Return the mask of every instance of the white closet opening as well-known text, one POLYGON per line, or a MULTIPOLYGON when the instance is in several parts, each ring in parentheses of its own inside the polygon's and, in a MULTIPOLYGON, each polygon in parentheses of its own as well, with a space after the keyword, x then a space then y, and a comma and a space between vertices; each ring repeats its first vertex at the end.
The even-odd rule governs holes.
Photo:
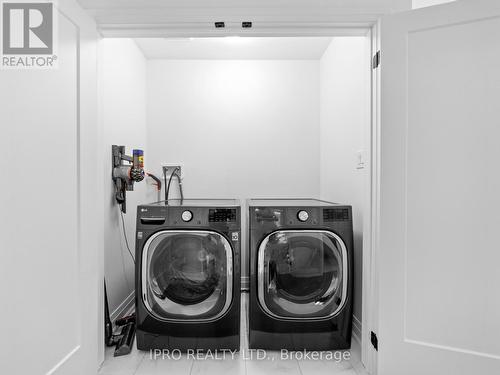
MULTIPOLYGON (((363 223, 368 219, 364 212, 369 203, 371 138, 371 36, 361 36, 170 38, 126 39, 102 39, 100 47, 100 65, 101 111, 105 133, 105 151, 114 143, 120 142, 131 148, 144 147, 146 171, 162 176, 162 164, 182 164, 184 195, 189 198, 237 198, 243 201, 248 198, 315 198, 352 205, 354 225, 354 305, 353 340, 361 341, 362 315, 363 223)), ((132 299, 134 270, 125 246, 121 246, 120 219, 115 206, 107 204, 106 209, 110 219, 106 234, 107 245, 105 271, 111 313, 119 313, 132 299)), ((157 194, 149 181, 130 195, 129 210, 124 220, 128 239, 134 239, 135 217, 134 205, 157 201, 157 194)), ((247 248, 242 248, 242 286, 248 289, 247 248)), ((109 176, 109 158, 105 158, 105 174, 109 176)), ((170 196, 176 198, 179 193, 174 187, 170 196)), ((111 182, 106 178, 106 188, 111 191, 111 182)), ((245 231, 242 244, 247 244, 245 231)))

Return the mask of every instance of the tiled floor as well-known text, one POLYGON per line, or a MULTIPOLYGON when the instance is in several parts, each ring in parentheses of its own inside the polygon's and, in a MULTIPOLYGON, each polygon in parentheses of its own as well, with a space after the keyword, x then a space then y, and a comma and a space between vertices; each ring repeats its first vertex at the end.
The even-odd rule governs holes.
POLYGON ((353 339, 353 348, 350 352, 350 360, 336 361, 330 358, 321 360, 305 359, 281 359, 279 352, 267 352, 265 360, 250 357, 247 340, 248 334, 247 320, 245 315, 247 311, 247 295, 242 293, 242 308, 245 313, 242 317, 241 328, 246 334, 242 335, 241 352, 232 358, 228 355, 224 360, 218 359, 196 359, 188 358, 185 354, 178 360, 155 358, 148 352, 142 352, 135 349, 130 355, 119 357, 113 357, 114 348, 107 348, 105 360, 99 372, 100 375, 157 375, 161 374, 178 375, 230 375, 258 375, 262 374, 277 375, 283 374, 296 375, 332 375, 336 374, 347 375, 368 375, 360 361, 359 346, 353 339))

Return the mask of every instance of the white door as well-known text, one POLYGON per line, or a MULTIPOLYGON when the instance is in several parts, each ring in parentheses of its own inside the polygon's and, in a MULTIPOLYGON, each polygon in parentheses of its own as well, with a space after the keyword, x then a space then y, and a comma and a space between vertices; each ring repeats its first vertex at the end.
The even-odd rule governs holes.
POLYGON ((378 247, 379 282, 378 375, 401 374, 491 374, 500 372, 500 40, 500 2, 496 0, 457 1, 458 2, 387 17, 382 21, 382 81, 380 189, 380 220, 378 247))
POLYGON ((0 372, 7 374, 90 374, 97 369, 97 323, 98 319, 97 298, 102 278, 98 281, 96 252, 100 250, 100 240, 89 221, 97 219, 88 212, 95 209, 94 201, 100 202, 99 197, 90 186, 89 168, 95 173, 97 162, 95 157, 96 143, 95 106, 88 98, 95 98, 95 68, 95 41, 92 37, 92 25, 77 8, 64 3, 63 12, 57 8, 58 30, 54 37, 58 40, 58 68, 51 70, 0 70, 0 148, 3 154, 0 163, 3 174, 0 190, 0 268, 2 308, 1 315, 3 340, 0 344, 0 372))

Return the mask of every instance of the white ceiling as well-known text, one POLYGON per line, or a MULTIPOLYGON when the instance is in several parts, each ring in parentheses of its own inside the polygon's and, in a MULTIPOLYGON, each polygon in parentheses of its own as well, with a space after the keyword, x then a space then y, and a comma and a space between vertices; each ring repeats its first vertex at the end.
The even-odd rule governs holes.
POLYGON ((331 27, 351 29, 370 26, 380 15, 411 8, 411 0, 77 0, 88 13, 94 17, 103 36, 110 37, 218 36, 239 33, 243 35, 261 36, 316 35, 332 35, 331 27), (241 29, 241 21, 251 21, 255 25, 250 29, 241 29), (225 21, 226 29, 214 29, 215 21, 225 21))
POLYGON ((233 60, 242 59, 265 60, 319 60, 331 41, 332 37, 269 37, 265 38, 243 37, 232 37, 206 38, 144 38, 135 40, 147 59, 200 59, 233 60))

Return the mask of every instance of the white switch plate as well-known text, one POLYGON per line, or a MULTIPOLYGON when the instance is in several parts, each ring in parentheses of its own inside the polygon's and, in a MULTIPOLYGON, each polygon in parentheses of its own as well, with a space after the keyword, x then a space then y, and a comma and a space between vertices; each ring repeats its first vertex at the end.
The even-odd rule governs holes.
POLYGON ((356 153, 356 169, 364 169, 365 167, 365 154, 364 150, 358 150, 356 153))

